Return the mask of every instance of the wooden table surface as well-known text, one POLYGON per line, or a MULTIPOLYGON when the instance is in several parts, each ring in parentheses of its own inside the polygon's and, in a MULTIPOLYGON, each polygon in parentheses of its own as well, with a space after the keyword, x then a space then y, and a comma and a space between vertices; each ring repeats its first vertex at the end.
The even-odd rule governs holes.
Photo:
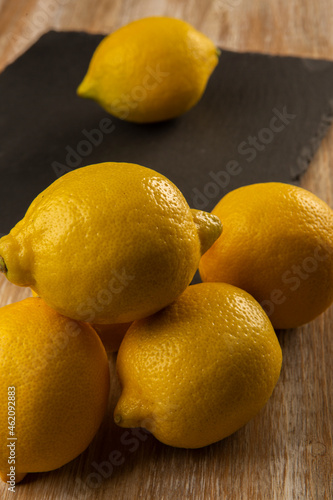
MULTIPOLYGON (((53 500, 70 499, 147 499, 240 500, 328 499, 333 497, 332 413, 333 409, 332 342, 333 311, 332 307, 316 320, 304 327, 278 333, 284 356, 281 377, 271 399, 257 417, 230 438, 200 450, 180 450, 162 445, 152 437, 117 428, 112 422, 112 411, 119 393, 119 387, 114 375, 115 355, 110 356, 112 394, 108 415, 93 443, 80 457, 58 470, 48 473, 28 475, 13 496, 4 484, 0 485, 1 498, 53 500), (110 453, 118 450, 122 465, 110 464, 110 453)), ((63 30, 81 30, 107 33, 134 19, 151 15, 166 15, 183 18, 212 38, 217 45, 235 50, 300 55, 333 59, 333 2, 329 0, 252 0, 170 0, 113 0, 79 0, 0 0, 0 70, 12 61, 38 38, 40 34, 50 29, 63 30)), ((316 194, 333 207, 333 132, 332 127, 300 184, 316 194)), ((29 293, 0 279, 0 306, 25 298, 29 293)))

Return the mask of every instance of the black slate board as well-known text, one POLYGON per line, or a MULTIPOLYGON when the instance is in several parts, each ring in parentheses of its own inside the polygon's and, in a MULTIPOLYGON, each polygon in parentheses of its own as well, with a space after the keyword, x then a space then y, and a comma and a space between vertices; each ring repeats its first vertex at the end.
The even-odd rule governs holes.
POLYGON ((0 233, 7 233, 16 222, 21 219, 33 198, 60 175, 73 168, 104 161, 121 161, 138 163, 154 169, 166 175, 182 190, 192 208, 211 210, 223 194, 241 185, 264 181, 277 181, 297 183, 319 145, 332 119, 333 111, 333 63, 329 62, 223 51, 218 65, 210 80, 204 96, 195 108, 178 119, 158 124, 140 125, 124 122, 110 116, 94 102, 77 97, 75 91, 86 71, 91 55, 103 36, 69 32, 49 32, 0 75, 0 233), (102 126, 105 130, 92 136, 88 133, 102 126), (260 141, 250 146, 251 137, 256 137, 260 141))

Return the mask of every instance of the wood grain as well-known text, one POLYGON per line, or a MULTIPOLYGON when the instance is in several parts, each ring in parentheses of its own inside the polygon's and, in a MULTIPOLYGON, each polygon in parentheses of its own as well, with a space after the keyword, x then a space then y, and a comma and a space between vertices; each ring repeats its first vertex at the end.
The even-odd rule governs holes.
POLYGON ((28 46, 32 44, 42 33, 50 29, 63 30, 83 30, 89 32, 107 33, 132 20, 149 15, 166 15, 183 18, 208 35, 220 46, 235 50, 285 54, 304 55, 310 57, 333 57, 333 37, 332 33, 333 3, 329 0, 319 0, 315 3, 311 0, 297 1, 255 0, 251 2, 244 0, 141 0, 96 0, 93 5, 90 0, 8 0, 0 0, 0 50, 1 56, 0 69, 11 61, 28 46))
MULTIPOLYGON (((333 382, 331 363, 333 356, 333 345, 330 337, 333 323, 333 307, 314 321, 297 330, 278 332, 284 356, 281 377, 272 397, 260 414, 241 430, 223 441, 199 450, 182 450, 164 446, 152 437, 117 428, 112 422, 112 413, 119 391, 114 369, 115 356, 110 357, 111 397, 108 415, 93 443, 80 457, 58 470, 49 473, 28 475, 23 483, 17 487, 15 498, 21 500, 36 498, 41 500, 86 499, 176 499, 223 499, 227 500, 268 499, 328 499, 333 497, 333 467, 332 436, 333 382)), ((91 32, 109 32, 133 19, 150 15, 168 15, 183 18, 207 34, 220 46, 236 50, 333 58, 333 3, 329 0, 312 1, 236 0, 199 1, 173 0, 118 1, 97 0, 93 3, 88 0, 0 0, 0 68, 4 68, 37 39, 39 35, 51 28, 62 30, 83 30, 91 32)), ((333 206, 333 133, 331 128, 301 184, 333 206)), ((13 286, 0 277, 0 306, 23 299, 30 291, 13 286)), ((14 498, 2 483, 0 490, 3 499, 14 498)))

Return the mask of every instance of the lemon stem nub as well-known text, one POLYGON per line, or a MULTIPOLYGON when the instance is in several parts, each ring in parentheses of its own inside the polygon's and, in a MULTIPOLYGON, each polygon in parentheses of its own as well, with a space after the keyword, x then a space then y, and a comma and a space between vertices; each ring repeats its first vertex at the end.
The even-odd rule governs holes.
POLYGON ((0 272, 6 274, 7 272, 7 268, 4 260, 0 255, 0 272))
POLYGON ((201 247, 201 256, 213 245, 213 243, 217 240, 221 234, 223 228, 221 220, 215 215, 199 210, 191 209, 193 220, 196 225, 201 247))

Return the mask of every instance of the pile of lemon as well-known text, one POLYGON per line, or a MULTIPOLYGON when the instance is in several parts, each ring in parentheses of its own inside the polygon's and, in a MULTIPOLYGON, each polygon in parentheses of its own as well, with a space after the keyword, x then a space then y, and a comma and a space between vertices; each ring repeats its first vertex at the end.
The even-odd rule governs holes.
MULTIPOLYGON (((288 184, 269 183, 246 186, 229 193, 219 202, 211 214, 191 209, 177 187, 163 175, 142 166, 125 163, 103 163, 80 168, 59 178, 33 201, 25 216, 0 242, 0 271, 14 284, 31 288, 35 296, 0 309, 0 400, 9 402, 16 416, 9 425, 7 407, 2 403, 0 413, 0 477, 6 482, 12 470, 8 458, 8 437, 17 438, 16 483, 28 473, 52 470, 72 460, 86 448, 97 431, 106 411, 109 393, 109 371, 107 355, 101 339, 118 351, 117 367, 122 393, 114 411, 114 421, 122 427, 145 427, 162 442, 176 447, 195 448, 213 443, 233 433, 258 413, 272 393, 280 374, 282 354, 274 328, 293 328, 310 321, 324 311, 333 301, 333 210, 322 201, 306 190, 288 184), (198 267, 204 283, 189 285, 198 267)), ((178 116, 198 102, 217 60, 217 52, 211 41, 182 21, 165 18, 149 18, 128 25, 105 39, 95 53, 87 75, 79 88, 79 94, 95 98, 111 113, 133 121, 155 121, 178 116), (135 85, 151 86, 151 94, 141 102, 133 98, 135 85), (153 77, 158 71, 166 76, 155 87, 153 77), (122 95, 131 97, 124 117, 122 95)))

